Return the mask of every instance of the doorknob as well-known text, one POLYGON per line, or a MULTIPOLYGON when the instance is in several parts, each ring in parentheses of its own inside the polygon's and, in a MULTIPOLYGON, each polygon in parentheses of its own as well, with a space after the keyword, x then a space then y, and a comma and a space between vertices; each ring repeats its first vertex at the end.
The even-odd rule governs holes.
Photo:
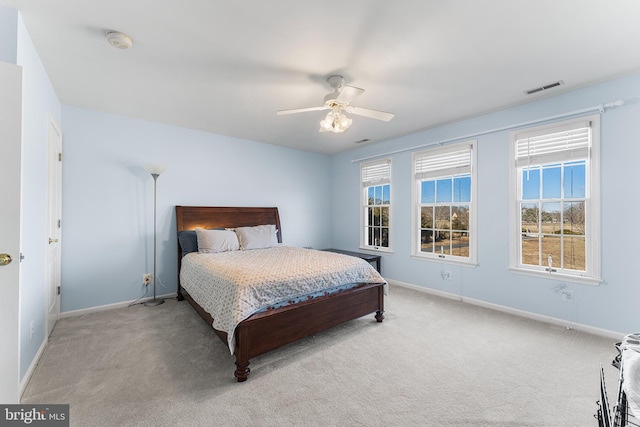
POLYGON ((11 256, 9 254, 3 253, 4 254, 0 254, 0 266, 8 265, 12 260, 11 256))
POLYGON ((55 239, 49 238, 49 244, 58 242, 58 239, 55 239))

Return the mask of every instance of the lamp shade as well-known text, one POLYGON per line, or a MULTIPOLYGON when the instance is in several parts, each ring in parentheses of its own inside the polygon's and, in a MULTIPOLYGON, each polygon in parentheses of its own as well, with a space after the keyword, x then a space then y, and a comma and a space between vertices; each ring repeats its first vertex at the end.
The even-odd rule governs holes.
POLYGON ((344 115, 339 109, 334 109, 328 113, 324 120, 320 121, 320 131, 324 132, 331 131, 329 132, 339 133, 343 132, 351 126, 352 120, 344 115))
POLYGON ((147 172, 153 175, 154 174, 159 175, 161 174, 167 169, 165 165, 161 164, 147 164, 146 163, 145 168, 147 172))

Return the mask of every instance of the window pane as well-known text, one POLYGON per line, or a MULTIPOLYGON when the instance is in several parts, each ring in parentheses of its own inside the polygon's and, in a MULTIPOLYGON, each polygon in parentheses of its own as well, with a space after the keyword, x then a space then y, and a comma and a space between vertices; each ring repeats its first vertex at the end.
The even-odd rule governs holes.
POLYGON ((383 198, 382 203, 385 204, 390 204, 390 186, 391 185, 387 184, 383 186, 383 198))
POLYGON ((421 241, 420 250, 423 252, 433 252, 433 234, 432 230, 421 230, 421 241))
POLYGON ((368 236, 367 243, 369 246, 373 246, 374 242, 373 227, 367 227, 367 232, 368 236))
POLYGON ((367 225, 369 226, 373 225, 374 221, 374 209, 373 207, 369 207, 368 210, 368 220, 367 225))
POLYGON ((451 251, 453 255, 467 257, 469 256, 469 242, 468 233, 457 232, 453 232, 451 241, 452 247, 451 251))
POLYGON ((375 202, 374 202, 376 205, 381 204, 382 198, 382 186, 376 186, 375 189, 375 202))
POLYGON ((521 203, 521 224, 522 232, 529 234, 535 233, 536 235, 539 231, 539 209, 537 204, 531 203, 521 203))
POLYGON ((547 234, 560 234, 561 230, 560 207, 560 203, 554 202, 556 203, 543 203, 542 206, 541 217, 541 221, 542 233, 547 234))
POLYGON ((453 201, 458 202, 471 202, 471 176, 467 175, 467 176, 458 177, 454 178, 454 188, 453 201))
POLYGON ((469 210, 468 206, 464 205, 465 206, 452 206, 451 226, 452 230, 469 231, 469 210))
POLYGON ((521 260, 522 264, 529 265, 540 265, 539 261, 540 257, 539 251, 540 247, 539 243, 540 237, 537 235, 532 237, 527 237, 523 236, 522 241, 522 249, 521 260))
POLYGON ((570 164, 564 167, 564 198, 584 198, 586 194, 585 165, 583 161, 581 164, 570 164))
POLYGON ((564 238, 564 268, 583 271, 586 271, 586 242, 584 237, 569 236, 564 238))
POLYGON ((561 198, 561 169, 560 165, 552 167, 545 167, 543 170, 542 182, 543 184, 543 192, 542 196, 544 199, 555 198, 561 198))
POLYGON ((541 264, 544 268, 549 266, 549 255, 551 258, 552 268, 556 269, 560 269, 562 267, 561 264, 562 259, 560 255, 561 253, 561 237, 558 235, 545 235, 542 239, 542 255, 541 264))
POLYGON ((380 226, 381 207, 376 207, 372 209, 374 209, 373 224, 375 226, 380 226))
POLYGON ((381 241, 381 229, 376 227, 373 229, 374 233, 374 246, 379 246, 381 241))
POLYGON ((384 227, 388 227, 389 225, 389 207, 382 207, 381 210, 381 225, 384 227))
POLYGON ((435 230, 434 234, 435 240, 434 244, 435 248, 435 252, 446 255, 450 253, 450 234, 448 230, 435 230))
POLYGON ((435 206, 435 224, 436 228, 445 229, 449 230, 451 227, 450 223, 451 219, 450 214, 450 206, 435 206))
POLYGON ((540 199, 540 172, 539 168, 525 168, 522 172, 522 199, 525 200, 540 199))
POLYGON ((431 180, 429 181, 422 181, 421 186, 421 203, 435 203, 435 181, 431 180))
POLYGON ((564 234, 569 235, 585 235, 585 202, 569 202, 564 204, 563 218, 564 224, 564 234))
POLYGON ((389 236, 389 229, 385 227, 381 229, 382 237, 381 246, 385 247, 389 247, 389 240, 388 242, 389 236))
POLYGON ((436 202, 441 203, 452 202, 452 181, 451 177, 446 179, 438 179, 436 185, 436 202))
POLYGON ((375 196, 374 187, 369 187, 367 188, 368 204, 370 205, 374 204, 374 200, 375 196))
POLYGON ((421 228, 433 228, 433 207, 422 207, 421 210, 421 228))

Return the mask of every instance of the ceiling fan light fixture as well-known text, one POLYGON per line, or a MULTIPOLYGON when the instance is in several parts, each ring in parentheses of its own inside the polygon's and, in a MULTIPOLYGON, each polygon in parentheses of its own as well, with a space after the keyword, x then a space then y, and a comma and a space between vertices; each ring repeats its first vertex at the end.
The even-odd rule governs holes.
POLYGON ((324 119, 320 121, 320 132, 326 132, 341 133, 348 129, 353 121, 342 112, 345 111, 351 114, 372 118, 377 120, 388 121, 394 117, 393 113, 358 107, 351 105, 352 101, 364 92, 364 89, 358 88, 353 86, 345 85, 344 77, 339 75, 331 75, 327 80, 333 91, 324 97, 324 101, 322 106, 281 110, 277 111, 277 115, 286 115, 290 114, 316 111, 331 110, 324 119))
POLYGON ((349 128, 352 124, 352 120, 346 116, 338 109, 337 111, 335 110, 329 112, 325 118, 325 119, 320 122, 320 131, 324 132, 331 131, 329 132, 339 133, 343 132, 349 128))

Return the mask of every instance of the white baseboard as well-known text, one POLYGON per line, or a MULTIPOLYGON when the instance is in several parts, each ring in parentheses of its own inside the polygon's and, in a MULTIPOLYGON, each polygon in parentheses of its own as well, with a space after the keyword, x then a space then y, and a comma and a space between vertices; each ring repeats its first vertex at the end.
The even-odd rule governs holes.
MULTIPOLYGON (((105 311, 129 306, 132 303, 143 303, 153 299, 153 297, 146 297, 137 300, 133 300, 121 302, 99 306, 91 307, 83 309, 68 311, 64 312, 60 314, 60 318, 66 318, 79 316, 95 312, 105 311)), ((157 299, 173 298, 177 297, 177 293, 170 293, 156 296, 157 299)))
POLYGON ((496 304, 463 296, 412 284, 394 280, 386 279, 389 284, 398 286, 466 303, 510 314, 564 327, 609 338, 619 341, 627 334, 576 323, 570 322, 566 320, 543 315, 496 304))
POLYGON ((19 395, 21 401, 25 390, 39 362, 42 355, 48 344, 48 337, 43 342, 39 348, 23 378, 20 384, 19 395))

